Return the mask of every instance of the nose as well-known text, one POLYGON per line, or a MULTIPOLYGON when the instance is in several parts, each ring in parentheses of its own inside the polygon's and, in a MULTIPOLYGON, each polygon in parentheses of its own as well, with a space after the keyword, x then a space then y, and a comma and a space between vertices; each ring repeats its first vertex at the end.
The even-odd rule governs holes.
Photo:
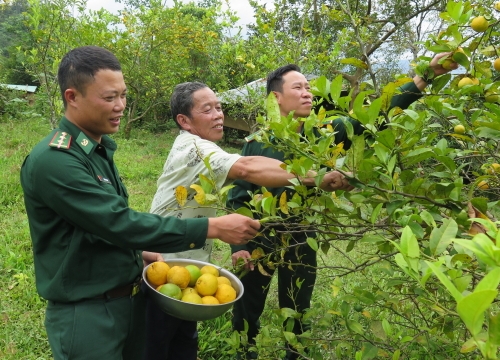
POLYGON ((126 106, 126 98, 124 97, 119 97, 115 102, 114 110, 117 111, 122 111, 126 106))
POLYGON ((215 120, 216 119, 220 119, 220 118, 224 119, 224 114, 222 109, 214 109, 215 111, 213 112, 215 120))

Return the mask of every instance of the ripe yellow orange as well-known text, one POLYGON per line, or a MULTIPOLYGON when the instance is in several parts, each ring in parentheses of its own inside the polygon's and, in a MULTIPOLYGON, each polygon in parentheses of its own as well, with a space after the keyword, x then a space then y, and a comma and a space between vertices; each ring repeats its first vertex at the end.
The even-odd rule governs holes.
POLYGON ((217 277, 217 278, 219 286, 220 284, 224 284, 231 285, 231 283, 229 279, 225 277, 221 276, 217 277))
POLYGON ((218 284, 217 277, 211 274, 207 273, 201 275, 198 279, 196 283, 195 288, 199 295, 204 296, 210 295, 214 295, 217 290, 218 284))
POLYGON ((465 134, 466 129, 465 128, 463 125, 459 124, 454 127, 454 132, 458 134, 465 134))
POLYGON ((176 284, 178 286, 182 289, 186 288, 189 284, 190 280, 190 275, 188 270, 181 266, 174 266, 168 271, 167 276, 167 282, 172 284, 176 284))
POLYGON ((470 25, 473 30, 477 32, 485 32, 489 26, 489 23, 484 16, 477 16, 471 21, 470 25))
POLYGON ((494 163, 488 168, 487 172, 492 175, 496 173, 500 173, 500 164, 496 163, 494 163))
POLYGON ((458 88, 461 88, 467 85, 472 85, 474 84, 472 79, 468 77, 463 77, 458 83, 458 88))
POLYGON ((475 78, 472 78, 473 85, 479 85, 480 83, 479 79, 474 77, 475 78))
POLYGON ((196 293, 188 293, 184 295, 183 295, 181 299, 181 301, 197 304, 202 304, 202 298, 196 293))
POLYGON ((500 71, 500 58, 498 58, 494 61, 493 66, 496 71, 500 71))
POLYGON ((160 285, 167 283, 167 274, 170 268, 167 263, 160 261, 151 263, 146 271, 146 276, 148 281, 152 286, 156 288, 160 285))
POLYGON ((200 270, 202 275, 208 273, 213 275, 216 277, 220 276, 219 275, 219 270, 213 266, 211 265, 204 265, 200 270))
POLYGON ((220 304, 218 300, 213 296, 205 296, 201 298, 203 304, 208 305, 216 305, 220 304))
POLYGON ((232 286, 226 284, 223 284, 219 285, 216 292, 214 296, 221 304, 227 303, 232 301, 235 300, 236 296, 236 292, 232 286))
POLYGON ((195 289, 191 287, 186 287, 186 288, 182 290, 182 294, 183 296, 189 293, 194 293, 198 294, 197 293, 196 289, 195 289))
POLYGON ((481 181, 477 184, 477 187, 482 190, 485 190, 489 189, 489 186, 487 182, 483 180, 481 181))
POLYGON ((500 1, 499 1, 494 4, 494 8, 496 11, 500 11, 500 1))

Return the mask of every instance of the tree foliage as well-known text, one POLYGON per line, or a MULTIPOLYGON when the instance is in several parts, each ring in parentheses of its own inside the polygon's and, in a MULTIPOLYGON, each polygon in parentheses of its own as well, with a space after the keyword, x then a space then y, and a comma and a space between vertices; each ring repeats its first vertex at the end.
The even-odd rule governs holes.
MULTIPOLYGON (((264 219, 265 226, 279 225, 273 234, 276 246, 274 253, 264 254, 258 261, 269 266, 294 266, 274 260, 287 248, 288 235, 295 231, 316 230, 319 237, 307 239, 307 244, 320 253, 333 255, 346 261, 327 266, 331 271, 332 298, 328 309, 314 307, 305 315, 308 320, 315 319, 316 329, 297 338, 285 330, 280 334, 282 342, 289 342, 308 358, 321 359, 334 352, 337 358, 419 358, 445 359, 462 357, 497 359, 500 345, 499 308, 500 256, 500 221, 496 220, 500 213, 500 98, 496 97, 500 83, 499 71, 492 68, 492 62, 500 57, 500 50, 496 41, 499 34, 498 12, 492 14, 491 7, 451 0, 439 16, 446 22, 442 33, 427 40, 424 47, 431 52, 447 52, 465 68, 466 74, 439 76, 421 101, 407 110, 396 109, 388 110, 387 105, 399 85, 411 79, 401 78, 380 88, 381 96, 372 99, 373 89, 341 97, 343 73, 330 80, 322 76, 313 83, 313 93, 335 104, 335 110, 312 113, 304 122, 304 135, 297 134, 298 120, 271 113, 258 119, 264 129, 261 140, 287 154, 287 170, 302 176, 310 170, 321 172, 329 166, 344 172, 357 190, 330 194, 307 188, 296 182, 293 198, 274 198, 264 188, 249 204, 253 213, 264 219), (322 124, 340 116, 354 117, 367 128, 363 136, 355 136, 346 121, 347 131, 353 145, 345 154, 334 140, 335 129, 322 124), (483 15, 490 22, 487 31, 478 33, 471 30, 469 24, 472 18, 483 15), (476 83, 459 87, 457 82, 465 77, 477 79, 476 83), (466 133, 453 132, 456 125, 464 126, 466 133), (283 221, 298 217, 303 220, 292 224, 283 221), (388 121, 388 128, 379 131, 379 124, 388 121)), ((271 352, 277 338, 264 335, 257 340, 257 348, 261 353, 271 352)), ((301 315, 289 309, 281 309, 278 316, 281 321, 301 315)), ((423 56, 415 71, 421 73, 430 59, 423 56)), ((233 339, 235 347, 246 338, 233 339)))

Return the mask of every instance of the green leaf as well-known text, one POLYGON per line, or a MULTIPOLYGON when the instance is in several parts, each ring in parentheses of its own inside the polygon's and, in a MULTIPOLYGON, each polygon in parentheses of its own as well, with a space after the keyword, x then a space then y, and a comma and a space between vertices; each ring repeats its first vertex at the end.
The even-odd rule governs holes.
POLYGON ((441 282, 451 294, 454 298, 456 302, 461 301, 459 300, 463 299, 463 295, 462 295, 448 278, 435 264, 427 261, 424 262, 431 268, 431 269, 441 282))
POLYGON ((296 344, 297 342, 296 335, 292 332, 284 331, 283 334, 287 342, 291 344, 296 344))
POLYGON ((460 2, 453 2, 451 1, 447 3, 447 10, 448 14, 454 21, 458 23, 463 12, 464 8, 463 3, 459 1, 460 2))
POLYGON ((315 238, 308 237, 306 240, 307 244, 315 251, 317 252, 318 250, 318 244, 315 238))
POLYGON ((279 105, 276 96, 274 92, 270 92, 267 98, 266 104, 266 108, 267 118, 272 122, 277 122, 277 123, 281 122, 281 115, 279 105))
POLYGON ((321 76, 315 80, 315 86, 320 96, 326 99, 328 99, 329 92, 330 90, 330 84, 328 79, 324 76, 321 76))
POLYGON ((410 227, 406 226, 403 230, 401 238, 401 253, 411 258, 419 258, 420 254, 418 242, 410 227))
POLYGON ((365 342, 363 345, 362 349, 363 353, 362 360, 369 360, 375 358, 378 354, 378 348, 371 344, 372 343, 365 342))
POLYGON ((488 309, 499 292, 495 290, 482 290, 484 291, 475 292, 466 296, 457 302, 457 311, 463 321, 470 332, 474 336, 480 333, 484 322, 484 312, 488 309))
POLYGON ((392 336, 392 328, 389 322, 384 318, 382 321, 382 326, 384 331, 388 338, 392 336))
POLYGON ((492 266, 500 266, 500 254, 498 248, 494 246, 491 240, 484 234, 476 234, 472 240, 455 239, 454 242, 470 250, 474 253, 476 257, 486 264, 492 266))
POLYGON ((382 105, 382 99, 380 98, 376 98, 370 105, 368 109, 368 116, 369 124, 370 124, 374 125, 376 120, 378 119, 382 105))
POLYGON ((342 64, 352 65, 359 68, 364 69, 368 69, 368 65, 364 62, 356 58, 344 58, 346 59, 341 59, 340 62, 342 64))
POLYGON ((489 316, 489 320, 488 331, 489 336, 488 340, 492 345, 496 346, 500 346, 500 313, 497 313, 497 314, 489 316))
POLYGON ((487 275, 483 277, 483 278, 478 284, 474 290, 474 293, 478 291, 490 290, 494 290, 497 289, 500 282, 500 267, 497 267, 487 273, 487 275))
POLYGON ((352 251, 357 242, 356 240, 350 240, 348 244, 345 251, 348 252, 352 251))
POLYGON ((254 218, 253 213, 249 208, 245 207, 241 207, 235 211, 235 213, 246 216, 253 219, 254 218))
POLYGON ((387 335, 383 327, 382 321, 376 321, 376 320, 371 322, 370 327, 373 334, 378 338, 384 341, 387 339, 387 335))
POLYGON ((434 154, 432 150, 428 148, 421 148, 414 150, 410 151, 406 157, 405 156, 403 160, 407 166, 412 165, 427 159, 433 156, 434 154))
POLYGON ((337 103, 341 94, 342 88, 342 81, 343 79, 341 75, 339 75, 331 82, 330 87, 330 95, 333 102, 337 103))
POLYGON ((451 76, 450 74, 447 74, 439 76, 433 81, 432 86, 432 91, 433 93, 437 93, 443 89, 449 82, 451 78, 451 76))
POLYGON ((371 223, 374 224, 377 220, 379 214, 382 208, 383 204, 384 203, 379 203, 373 210, 371 215, 370 218, 371 223))
POLYGON ((364 125, 366 125, 370 123, 370 119, 368 114, 365 108, 364 107, 365 100, 365 96, 367 96, 368 92, 360 92, 356 97, 354 101, 353 108, 354 113, 359 121, 364 125))
POLYGON ((458 231, 458 226, 456 222, 452 218, 448 219, 444 219, 441 227, 433 229, 430 235, 430 242, 429 242, 431 254, 435 256, 441 254, 447 247, 452 241, 455 237, 458 231))
POLYGON ((420 217, 424 220, 426 224, 430 226, 437 227, 437 225, 432 215, 428 211, 424 210, 420 213, 420 217))
POLYGON ((392 360, 399 360, 401 355, 401 352, 398 348, 394 353, 392 357, 392 360))
POLYGON ((212 181, 207 177, 203 174, 201 173, 199 174, 200 184, 201 186, 205 192, 205 193, 209 194, 212 192, 214 185, 212 181))
POLYGON ((346 323, 349 330, 356 333, 361 335, 364 334, 364 330, 360 323, 357 322, 353 320, 348 319, 346 323))

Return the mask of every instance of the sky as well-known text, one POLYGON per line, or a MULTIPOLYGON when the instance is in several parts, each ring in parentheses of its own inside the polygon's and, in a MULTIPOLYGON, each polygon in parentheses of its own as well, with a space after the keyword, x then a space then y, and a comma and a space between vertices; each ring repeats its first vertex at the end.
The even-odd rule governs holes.
MULTIPOLYGON (((254 14, 253 9, 249 4, 248 0, 228 0, 231 9, 236 12, 240 19, 237 24, 245 28, 245 25, 249 24, 254 22, 254 14)), ((115 13, 124 7, 123 5, 112 0, 87 0, 87 8, 94 10, 98 10, 104 8, 109 11, 115 13)), ((259 3, 272 3, 272 0, 260 0, 259 3)), ((190 2, 187 0, 182 0, 182 2, 190 2)), ((172 3, 172 1, 167 1, 167 3, 172 3)))

